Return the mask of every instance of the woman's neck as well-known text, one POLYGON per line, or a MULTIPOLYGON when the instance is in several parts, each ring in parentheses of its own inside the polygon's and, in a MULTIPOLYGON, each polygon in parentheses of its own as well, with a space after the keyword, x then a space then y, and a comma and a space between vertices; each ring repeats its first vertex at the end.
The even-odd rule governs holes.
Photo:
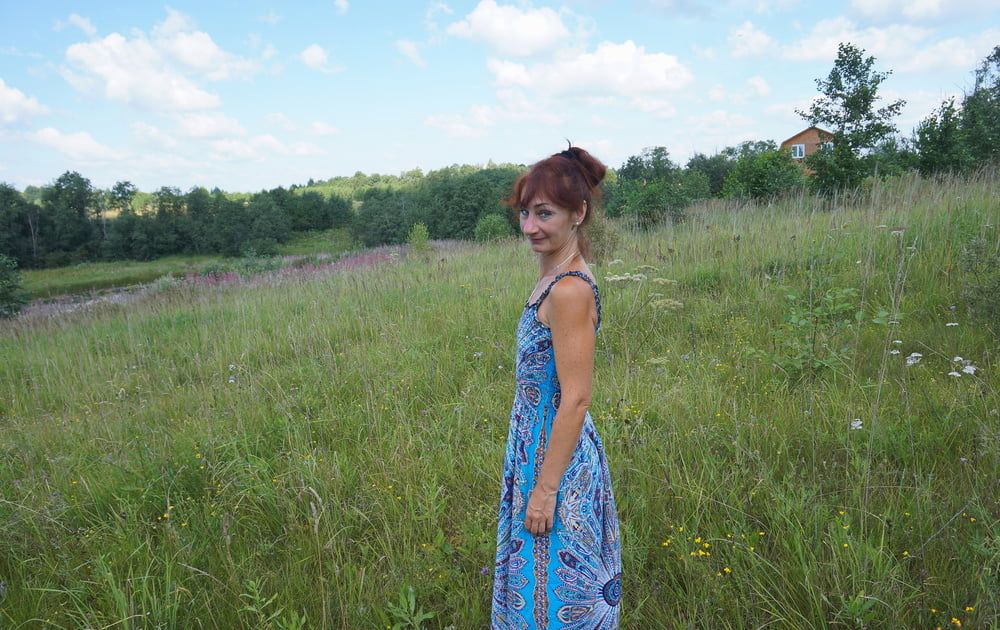
POLYGON ((576 243, 574 242, 565 247, 549 255, 540 257, 540 277, 552 276, 569 268, 576 257, 580 254, 576 243))

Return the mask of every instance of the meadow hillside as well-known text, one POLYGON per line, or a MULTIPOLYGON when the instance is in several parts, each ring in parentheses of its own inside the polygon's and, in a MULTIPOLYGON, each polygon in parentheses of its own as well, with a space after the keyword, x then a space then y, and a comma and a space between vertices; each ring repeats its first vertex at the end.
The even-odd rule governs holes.
MULTIPOLYGON (((0 622, 3 628, 418 628, 421 609, 428 628, 481 628, 488 624, 501 463, 513 393, 514 328, 538 271, 525 243, 504 242, 401 257, 371 267, 252 286, 177 286, 127 306, 112 305, 55 319, 5 323, 0 331, 0 622)), ((714 202, 690 208, 686 223, 625 234, 613 258, 593 267, 601 290, 605 319, 598 339, 592 413, 608 451, 623 542, 623 628, 996 627, 1000 613, 1000 455, 1000 385, 997 330, 972 317, 967 298, 977 276, 960 264, 962 253, 977 236, 994 252, 1000 244, 1000 177, 986 175, 969 181, 898 179, 874 186, 860 203, 837 204, 804 196, 769 205, 714 202)))

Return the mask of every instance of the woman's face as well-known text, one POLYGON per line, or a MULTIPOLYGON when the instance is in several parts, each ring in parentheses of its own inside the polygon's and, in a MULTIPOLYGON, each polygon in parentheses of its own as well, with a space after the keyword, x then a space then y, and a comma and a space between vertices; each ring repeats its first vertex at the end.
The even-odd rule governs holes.
POLYGON ((548 198, 542 194, 537 194, 528 204, 519 210, 521 231, 529 240, 533 251, 540 254, 552 253, 560 250, 573 236, 573 224, 583 219, 583 211, 573 213, 567 209, 550 202, 548 198))

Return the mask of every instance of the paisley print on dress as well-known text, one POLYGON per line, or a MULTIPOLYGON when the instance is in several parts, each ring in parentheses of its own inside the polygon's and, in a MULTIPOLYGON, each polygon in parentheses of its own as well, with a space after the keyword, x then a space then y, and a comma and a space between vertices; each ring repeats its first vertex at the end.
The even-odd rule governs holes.
POLYGON ((497 547, 493 589, 491 625, 494 629, 562 628, 581 630, 617 628, 620 620, 621 582, 619 526, 605 450, 588 411, 585 416, 580 438, 560 484, 553 527, 547 535, 534 536, 524 528, 526 502, 540 470, 546 446, 561 399, 550 330, 537 320, 537 308, 560 279, 572 274, 586 281, 593 288, 598 318, 596 333, 600 330, 601 308, 598 288, 587 275, 576 271, 559 274, 534 303, 526 304, 517 327, 516 382, 514 401, 511 413, 498 514, 497 547))

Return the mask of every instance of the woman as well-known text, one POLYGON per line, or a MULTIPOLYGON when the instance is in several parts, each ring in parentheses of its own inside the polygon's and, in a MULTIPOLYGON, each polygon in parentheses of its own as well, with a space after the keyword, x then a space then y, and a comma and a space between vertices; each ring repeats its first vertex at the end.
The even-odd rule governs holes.
POLYGON ((508 436, 500 504, 492 608, 493 629, 554 628, 592 629, 618 627, 621 590, 619 527, 605 451, 589 413, 594 350, 601 319, 599 292, 585 261, 590 247, 583 232, 591 219, 594 203, 607 168, 582 148, 574 147, 539 162, 517 180, 506 204, 518 210, 521 230, 538 256, 540 278, 523 311, 517 329, 516 390, 508 436))

